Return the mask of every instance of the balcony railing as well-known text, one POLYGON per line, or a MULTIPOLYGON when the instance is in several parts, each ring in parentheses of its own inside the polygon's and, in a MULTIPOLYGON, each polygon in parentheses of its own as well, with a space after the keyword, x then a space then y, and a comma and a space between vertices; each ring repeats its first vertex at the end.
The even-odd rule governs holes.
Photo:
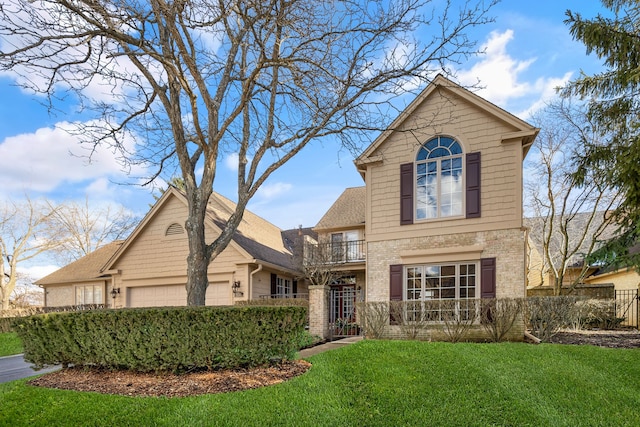
POLYGON ((259 295, 259 297, 258 298, 262 300, 267 299, 299 299, 308 300, 308 293, 292 293, 288 294, 275 294, 259 295))
POLYGON ((305 253, 305 259, 307 263, 326 264, 338 264, 362 262, 366 261, 366 249, 365 240, 357 240, 353 241, 334 242, 322 243, 318 243, 308 244, 305 253))

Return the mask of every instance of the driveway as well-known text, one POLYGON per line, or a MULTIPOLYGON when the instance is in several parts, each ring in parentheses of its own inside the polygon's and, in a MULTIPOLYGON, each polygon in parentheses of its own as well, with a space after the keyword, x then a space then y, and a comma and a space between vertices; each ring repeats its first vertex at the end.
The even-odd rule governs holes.
POLYGON ((0 358, 0 383, 3 383, 15 380, 54 371, 61 368, 59 366, 54 366, 45 368, 37 371, 33 369, 32 365, 29 363, 24 361, 23 354, 1 357, 0 358))

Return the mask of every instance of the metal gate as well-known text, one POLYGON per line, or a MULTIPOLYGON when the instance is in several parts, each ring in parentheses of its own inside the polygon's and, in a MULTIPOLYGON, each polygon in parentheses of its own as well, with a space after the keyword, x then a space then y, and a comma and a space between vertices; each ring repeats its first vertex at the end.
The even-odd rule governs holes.
POLYGON ((361 329, 356 322, 356 302, 362 301, 363 294, 361 290, 357 290, 355 286, 340 286, 330 288, 329 311, 329 340, 351 336, 360 335, 361 329))
POLYGON ((621 323, 620 325, 632 327, 638 329, 639 323, 639 308, 640 302, 638 293, 638 289, 633 289, 629 290, 615 290, 615 299, 616 317, 625 319, 621 323))

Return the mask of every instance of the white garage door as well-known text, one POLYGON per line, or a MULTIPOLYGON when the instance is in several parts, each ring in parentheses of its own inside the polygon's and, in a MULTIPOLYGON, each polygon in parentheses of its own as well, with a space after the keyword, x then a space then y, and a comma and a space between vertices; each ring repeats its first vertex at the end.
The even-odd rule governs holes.
POLYGON ((182 306, 186 305, 187 296, 185 286, 183 285, 169 285, 165 286, 153 286, 128 288, 129 307, 135 307, 171 306, 182 306))
MULTIPOLYGON (((186 306, 187 296, 185 285, 167 285, 165 286, 153 286, 128 288, 128 293, 129 307, 144 307, 177 306, 186 306)), ((229 282, 218 282, 216 283, 210 283, 207 289, 205 304, 208 306, 221 305, 232 305, 232 290, 229 282)))
POLYGON ((205 303, 207 306, 224 305, 232 305, 232 290, 230 282, 213 282, 209 284, 206 294, 206 299, 205 303))

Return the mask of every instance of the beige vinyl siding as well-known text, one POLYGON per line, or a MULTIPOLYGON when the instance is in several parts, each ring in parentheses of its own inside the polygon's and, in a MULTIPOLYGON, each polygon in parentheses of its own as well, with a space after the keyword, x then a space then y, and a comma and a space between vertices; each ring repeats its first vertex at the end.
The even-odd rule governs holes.
MULTIPOLYGON (((166 228, 175 223, 183 224, 187 215, 187 207, 176 198, 171 198, 162 209, 151 220, 121 256, 112 268, 123 271, 121 279, 128 287, 135 284, 126 282, 140 279, 151 280, 170 277, 185 277, 181 282, 186 283, 186 261, 188 254, 188 242, 186 234, 179 237, 174 235, 169 237, 165 236, 166 228)), ((211 264, 209 270, 215 281, 222 280, 230 280, 230 276, 236 269, 236 263, 245 261, 245 257, 231 243, 211 264)), ((208 229, 207 240, 212 240, 214 236, 213 230, 208 229)))
POLYGON ((63 285, 61 286, 47 286, 45 290, 45 299, 47 307, 57 307, 74 305, 75 295, 75 291, 72 285, 63 285))
POLYGON ((389 137, 371 156, 381 156, 383 162, 370 165, 366 173, 368 197, 370 208, 367 219, 367 241, 379 241, 402 237, 410 237, 418 232, 422 235, 436 235, 444 233, 495 230, 520 227, 522 223, 522 147, 520 139, 506 143, 502 141, 502 136, 517 130, 475 106, 449 94, 450 103, 435 93, 416 109, 405 123, 406 129, 420 127, 412 132, 393 132, 389 137), (466 153, 481 151, 481 182, 482 216, 476 219, 452 218, 417 222, 412 225, 400 226, 399 192, 400 164, 413 162, 419 146, 435 135, 448 135, 460 142, 466 153), (430 126, 415 117, 433 118, 435 114, 437 126, 430 126), (443 102, 447 106, 439 110, 443 102))
POLYGON ((62 285, 48 285, 45 289, 45 298, 47 307, 58 307, 69 306, 79 304, 76 300, 76 290, 80 287, 100 287, 101 296, 96 304, 105 304, 110 297, 107 293, 108 289, 104 280, 99 281, 75 283, 62 285))

